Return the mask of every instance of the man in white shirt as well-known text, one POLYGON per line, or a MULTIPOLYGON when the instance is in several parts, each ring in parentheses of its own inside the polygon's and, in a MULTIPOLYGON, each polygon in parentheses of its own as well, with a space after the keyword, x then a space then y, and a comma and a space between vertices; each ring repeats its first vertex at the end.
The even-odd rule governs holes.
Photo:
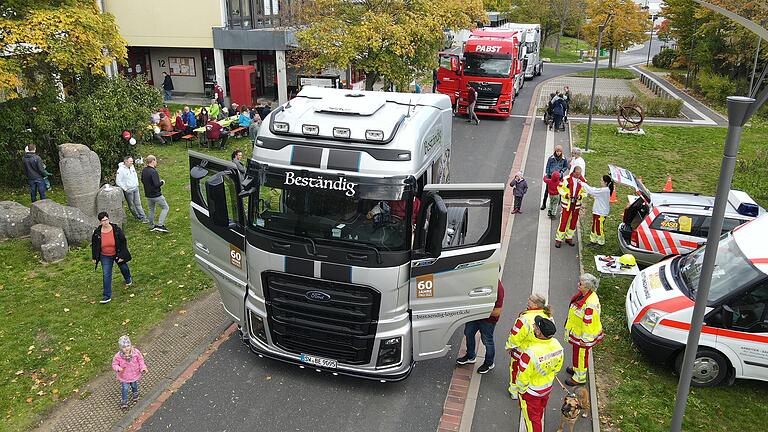
POLYGON ((130 156, 125 156, 124 161, 119 164, 116 176, 116 184, 122 189, 130 210, 135 217, 143 223, 149 223, 143 209, 140 197, 137 174, 134 165, 134 159, 130 156))
POLYGON ((573 148, 571 151, 571 158, 569 161, 569 168, 568 175, 570 175, 573 171, 576 166, 581 167, 581 174, 583 178, 586 178, 585 163, 584 159, 581 156, 581 150, 577 148, 573 148))

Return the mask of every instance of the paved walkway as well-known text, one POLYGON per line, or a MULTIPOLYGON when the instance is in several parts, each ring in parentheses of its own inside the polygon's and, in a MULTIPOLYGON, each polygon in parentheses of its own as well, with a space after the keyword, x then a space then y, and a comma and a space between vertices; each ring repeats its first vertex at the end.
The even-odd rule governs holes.
POLYGON ((113 372, 106 372, 81 389, 79 397, 65 402, 39 427, 37 431, 77 432, 123 430, 190 364, 202 353, 214 339, 220 335, 230 323, 221 306, 218 290, 212 290, 200 299, 186 305, 186 309, 176 312, 155 328, 151 333, 140 340, 134 342, 144 355, 148 370, 144 375, 140 383, 141 401, 131 405, 127 411, 119 408, 120 389, 113 372))
MULTIPOLYGON (((565 76, 553 79, 545 83, 538 99, 538 108, 546 107, 549 95, 557 90, 562 91, 565 85, 570 86, 572 94, 591 95, 592 85, 592 78, 584 77, 565 76)), ((629 97, 634 95, 629 84, 629 80, 598 78, 594 93, 598 96, 625 96, 629 97)))

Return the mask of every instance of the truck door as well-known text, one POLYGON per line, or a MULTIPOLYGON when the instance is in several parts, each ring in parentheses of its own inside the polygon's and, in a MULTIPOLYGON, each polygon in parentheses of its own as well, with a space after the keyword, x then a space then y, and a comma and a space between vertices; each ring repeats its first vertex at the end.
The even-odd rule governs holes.
POLYGON ((240 323, 244 314, 244 302, 247 284, 247 271, 245 249, 245 216, 243 200, 238 198, 241 188, 241 182, 237 169, 233 163, 196 152, 189 151, 191 197, 190 208, 190 220, 192 235, 192 244, 197 264, 215 281, 220 293, 223 307, 236 323, 240 323))
POLYGON ((455 104, 457 94, 461 89, 461 70, 460 58, 458 54, 444 53, 439 53, 439 67, 437 70, 437 79, 438 81, 437 92, 448 95, 451 99, 452 105, 455 104))
POLYGON ((414 361, 444 356, 450 348, 447 344, 457 329, 466 322, 489 317, 496 300, 500 261, 501 221, 504 184, 432 184, 424 187, 414 242, 413 258, 411 265, 409 301, 411 313, 414 361), (452 217, 458 217, 458 221, 447 221, 452 217))

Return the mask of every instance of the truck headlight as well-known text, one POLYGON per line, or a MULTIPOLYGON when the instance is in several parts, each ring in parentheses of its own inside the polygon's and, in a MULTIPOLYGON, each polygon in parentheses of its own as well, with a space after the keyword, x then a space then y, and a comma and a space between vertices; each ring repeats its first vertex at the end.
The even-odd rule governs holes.
POLYGON ((658 323, 664 315, 661 311, 654 309, 649 309, 640 321, 640 325, 650 332, 654 332, 653 331, 658 323))
POLYGON ((393 365, 400 362, 402 341, 401 337, 392 337, 381 340, 377 360, 377 367, 393 365))

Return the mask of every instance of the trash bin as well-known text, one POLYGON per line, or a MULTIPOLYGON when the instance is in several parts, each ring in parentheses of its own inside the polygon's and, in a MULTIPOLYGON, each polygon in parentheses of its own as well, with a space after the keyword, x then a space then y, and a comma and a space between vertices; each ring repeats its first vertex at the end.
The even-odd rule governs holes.
POLYGON ((600 54, 601 58, 602 56, 606 56, 607 54, 607 50, 605 48, 601 48, 600 50, 600 54))

